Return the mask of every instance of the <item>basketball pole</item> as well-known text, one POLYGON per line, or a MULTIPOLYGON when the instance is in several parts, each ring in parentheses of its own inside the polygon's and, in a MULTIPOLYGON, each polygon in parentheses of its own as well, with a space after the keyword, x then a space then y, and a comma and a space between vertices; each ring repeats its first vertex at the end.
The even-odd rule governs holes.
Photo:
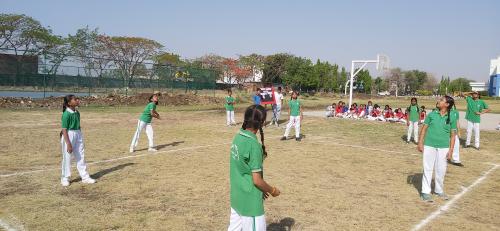
MULTIPOLYGON (((379 59, 375 60, 352 60, 351 65, 350 80, 348 81, 350 86, 349 93, 349 105, 348 107, 350 108, 352 104, 353 89, 353 85, 354 77, 369 63, 379 63, 379 59), (361 67, 357 70, 354 72, 355 65, 358 63, 362 63, 361 67)), ((347 82, 345 87, 346 88, 347 88, 347 82)), ((345 95, 346 93, 346 89, 345 90, 345 95)), ((377 68, 378 70, 378 66, 377 64, 377 68)))

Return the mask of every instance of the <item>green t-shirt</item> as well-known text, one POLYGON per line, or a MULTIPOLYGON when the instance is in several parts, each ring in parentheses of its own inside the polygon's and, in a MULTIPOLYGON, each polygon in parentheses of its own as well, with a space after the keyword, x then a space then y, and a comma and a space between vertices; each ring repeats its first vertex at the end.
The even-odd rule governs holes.
POLYGON ((68 108, 63 112, 61 122, 62 120, 62 127, 63 129, 72 130, 80 130, 80 114, 77 110, 73 111, 72 109, 68 108))
POLYGON ((263 152, 261 144, 258 142, 255 134, 246 130, 240 129, 238 133, 234 138, 231 146, 230 157, 230 190, 231 206, 240 216, 260 216, 264 214, 263 197, 262 199, 263 193, 254 185, 253 181, 252 172, 263 172, 263 152))
POLYGON ((409 121, 416 122, 418 122, 420 117, 419 112, 419 110, 418 105, 410 105, 410 107, 408 107, 409 113, 409 121))
POLYGON ((151 112, 152 110, 156 110, 156 103, 152 102, 148 103, 140 117, 140 120, 146 123, 151 123, 152 117, 151 112))
POLYGON ((450 112, 450 116, 451 116, 450 118, 458 122, 459 118, 459 114, 458 110, 454 109, 453 108, 450 112))
POLYGON ((234 103, 235 101, 234 97, 230 96, 226 96, 225 99, 225 107, 227 111, 234 111, 234 105, 232 104, 228 104, 230 103, 234 103))
POLYGON ((489 107, 488 106, 484 101, 480 99, 474 100, 472 97, 468 96, 467 98, 466 96, 467 107, 466 116, 466 120, 467 120, 474 123, 480 123, 480 115, 476 115, 475 113, 477 112, 481 112, 483 109, 487 109, 489 107))
POLYGON ((457 130, 456 120, 452 117, 455 117, 450 113, 450 123, 448 124, 446 123, 448 116, 446 113, 443 117, 438 110, 435 110, 429 113, 425 119, 424 124, 428 126, 427 132, 426 132, 424 140, 424 145, 436 148, 449 148, 451 131, 453 130, 457 130))
POLYGON ((299 100, 297 99, 293 99, 289 101, 290 112, 290 116, 299 116, 300 114, 300 107, 301 105, 299 100))

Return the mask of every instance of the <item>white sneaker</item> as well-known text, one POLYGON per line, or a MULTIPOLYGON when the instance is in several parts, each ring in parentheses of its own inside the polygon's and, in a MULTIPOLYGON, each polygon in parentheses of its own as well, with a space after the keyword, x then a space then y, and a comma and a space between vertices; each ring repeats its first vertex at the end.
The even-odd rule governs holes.
POLYGON ((66 187, 70 185, 70 182, 68 178, 62 178, 61 181, 61 185, 64 187, 66 187))
POLYGON ((84 179, 83 178, 82 183, 88 184, 92 184, 96 183, 96 180, 89 177, 89 178, 84 179))
POLYGON ((134 152, 134 148, 132 147, 131 146, 129 150, 131 154, 132 153, 134 152))
POLYGON ((148 148, 148 151, 151 152, 157 152, 157 149, 153 148, 148 148))

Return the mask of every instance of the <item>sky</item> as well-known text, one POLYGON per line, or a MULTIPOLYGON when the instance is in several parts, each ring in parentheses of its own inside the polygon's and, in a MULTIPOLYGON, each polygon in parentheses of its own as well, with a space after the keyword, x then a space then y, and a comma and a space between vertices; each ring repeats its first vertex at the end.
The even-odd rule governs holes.
MULTIPOLYGON (((210 53, 231 57, 253 53, 267 55, 283 52, 309 58, 314 61, 318 59, 335 63, 350 69, 350 62, 354 59, 375 59, 379 52, 390 57, 392 67, 399 67, 405 70, 418 69, 432 73, 438 80, 443 75, 453 78, 464 77, 486 83, 489 73, 490 59, 500 56, 500 0, 455 1, 423 0, 418 1, 394 0, 321 1, 317 0, 304 1, 292 0, 204 0, 163 1, 141 0, 92 0, 78 1, 56 0, 1 0, 0 13, 26 14, 38 20, 45 26, 50 26, 54 33, 60 35, 74 34, 79 29, 88 26, 108 35, 117 36, 136 36, 150 38, 162 43, 167 51, 176 53, 185 58, 194 58, 210 53)), ((370 69, 372 76, 380 75, 371 65, 370 69)))

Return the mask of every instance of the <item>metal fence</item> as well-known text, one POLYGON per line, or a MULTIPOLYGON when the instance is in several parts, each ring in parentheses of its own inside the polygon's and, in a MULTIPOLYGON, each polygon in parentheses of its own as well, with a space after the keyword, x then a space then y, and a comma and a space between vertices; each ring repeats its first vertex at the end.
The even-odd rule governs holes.
MULTIPOLYGON (((211 90, 215 91, 218 73, 212 70, 178 66, 146 64, 137 69, 135 75, 131 78, 118 68, 89 68, 73 65, 62 65, 55 68, 49 64, 39 62, 37 74, 33 71, 26 71, 23 63, 17 63, 17 68, 13 68, 11 63, 8 71, 3 73, 0 67, 0 88, 4 90, 18 91, 57 92, 86 93, 90 94, 114 92, 121 94, 133 94, 138 92, 165 91, 181 90, 185 91, 202 90, 211 90)), ((28 66, 32 67, 34 65, 30 64, 28 66)))

